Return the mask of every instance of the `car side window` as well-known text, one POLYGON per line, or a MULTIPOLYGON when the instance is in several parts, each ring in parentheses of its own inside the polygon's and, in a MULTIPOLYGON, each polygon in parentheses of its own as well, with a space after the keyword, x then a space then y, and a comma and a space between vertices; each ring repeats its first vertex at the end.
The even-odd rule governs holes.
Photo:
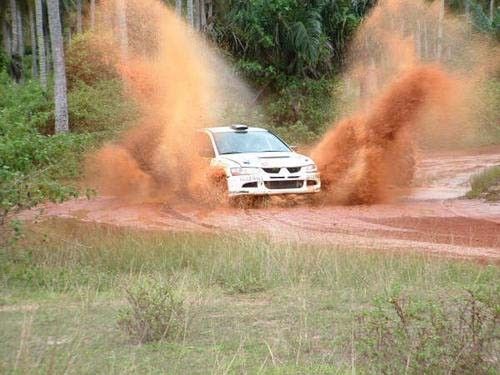
POLYGON ((215 157, 214 151, 213 148, 211 141, 209 137, 206 133, 200 132, 198 134, 197 132, 195 139, 195 143, 197 150, 199 156, 207 158, 211 158, 215 157))

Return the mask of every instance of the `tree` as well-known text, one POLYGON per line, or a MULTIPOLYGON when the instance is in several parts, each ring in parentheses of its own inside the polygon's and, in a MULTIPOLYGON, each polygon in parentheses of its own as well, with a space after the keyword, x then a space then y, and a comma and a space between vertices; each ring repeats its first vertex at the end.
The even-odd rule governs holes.
POLYGON ((116 15, 117 17, 118 31, 120 46, 121 57, 123 61, 126 61, 128 57, 128 38, 127 23, 126 4, 125 0, 115 0, 116 15))
POLYGON ((444 0, 440 0, 439 9, 438 30, 437 39, 436 52, 436 56, 437 60, 441 60, 442 56, 443 42, 443 26, 444 20, 445 4, 444 0))
POLYGON ((54 75, 54 90, 55 112, 55 133, 68 132, 69 130, 67 95, 67 86, 65 68, 63 38, 60 14, 59 5, 59 0, 47 0, 47 4, 49 24, 50 36, 52 48, 54 75))
POLYGON ((2 17, 1 21, 2 27, 2 31, 3 47, 6 53, 10 56, 12 52, 11 30, 7 19, 5 16, 5 9, 2 13, 2 17))
POLYGON ((82 24, 82 0, 78 0, 76 1, 76 5, 77 29, 77 33, 82 33, 83 29, 82 24))
POLYGON ((35 0, 35 19, 37 39, 37 49, 38 55, 39 73, 40 81, 43 88, 45 91, 47 88, 47 70, 46 45, 44 29, 43 10, 42 4, 42 0, 35 0))
POLYGON ((20 6, 19 5, 16 7, 17 17, 18 37, 18 53, 21 57, 24 56, 25 52, 24 37, 23 22, 22 11, 20 6))
POLYGON ((28 2, 29 23, 30 27, 30 31, 32 62, 32 76, 37 78, 38 74, 38 67, 37 50, 38 52, 36 34, 35 15, 33 7, 32 2, 28 2))
POLYGON ((95 0, 90 0, 90 27, 93 29, 95 26, 95 15, 96 5, 95 0))
POLYGON ((192 27, 194 26, 194 22, 193 5, 193 0, 187 0, 186 6, 187 10, 187 16, 188 24, 192 27))
POLYGON ((12 42, 11 40, 12 45, 11 50, 11 55, 19 54, 19 31, 18 20, 19 22, 16 0, 10 0, 9 5, 10 3, 11 22, 12 42))
POLYGON ((180 17, 182 14, 182 0, 176 0, 175 2, 175 6, 176 14, 180 17))

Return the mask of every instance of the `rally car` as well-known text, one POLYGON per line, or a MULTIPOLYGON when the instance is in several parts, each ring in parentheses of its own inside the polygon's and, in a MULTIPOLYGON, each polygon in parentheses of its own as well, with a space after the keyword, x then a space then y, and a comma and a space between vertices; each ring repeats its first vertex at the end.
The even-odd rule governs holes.
POLYGON ((280 138, 272 132, 265 129, 238 124, 232 126, 204 128, 197 133, 198 138, 196 143, 199 155, 205 158, 210 158, 210 166, 224 171, 227 181, 227 191, 229 196, 286 194, 298 194, 319 192, 321 187, 320 177, 315 164, 309 157, 297 153, 280 138))

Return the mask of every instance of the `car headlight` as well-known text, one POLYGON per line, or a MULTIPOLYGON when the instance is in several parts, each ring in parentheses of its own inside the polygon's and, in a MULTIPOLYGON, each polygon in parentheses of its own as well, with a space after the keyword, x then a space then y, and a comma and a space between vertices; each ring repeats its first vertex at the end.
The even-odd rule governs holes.
POLYGON ((232 176, 249 175, 257 174, 261 171, 260 170, 259 168, 247 167, 239 167, 235 168, 231 168, 230 171, 232 176))
POLYGON ((311 164, 309 165, 305 165, 307 166, 303 167, 303 171, 306 172, 317 172, 317 168, 315 164, 311 164))

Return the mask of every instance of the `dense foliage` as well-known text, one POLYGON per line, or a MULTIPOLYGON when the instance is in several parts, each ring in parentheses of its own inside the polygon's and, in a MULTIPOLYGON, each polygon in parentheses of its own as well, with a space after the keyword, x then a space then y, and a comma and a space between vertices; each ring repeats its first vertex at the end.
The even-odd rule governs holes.
POLYGON ((30 81, 20 85, 14 84, 5 72, 0 72, 0 222, 11 209, 30 207, 45 200, 58 201, 78 195, 79 189, 77 181, 82 171, 81 163, 85 152, 111 136, 116 128, 125 123, 126 103, 121 94, 121 87, 115 80, 101 81, 98 85, 90 86, 81 82, 77 84, 69 94, 70 100, 70 115, 73 133, 52 135, 53 111, 53 102, 36 81, 30 81))
POLYGON ((45 200, 59 200, 76 195, 76 187, 69 185, 61 185, 59 180, 73 178, 79 173, 79 158, 93 136, 73 134, 64 136, 45 136, 38 131, 52 116, 52 106, 43 93, 38 84, 32 82, 24 85, 14 85, 8 82, 4 72, 2 76, 0 102, 0 220, 12 208, 27 207, 45 200))
POLYGON ((218 3, 214 25, 211 35, 214 40, 238 59, 237 66, 255 80, 260 81, 274 80, 284 74, 302 77, 312 77, 317 78, 333 72, 335 66, 341 63, 346 45, 363 16, 373 3, 372 0, 354 2, 343 0, 337 1, 319 0, 306 2, 294 0, 229 0, 218 3))

